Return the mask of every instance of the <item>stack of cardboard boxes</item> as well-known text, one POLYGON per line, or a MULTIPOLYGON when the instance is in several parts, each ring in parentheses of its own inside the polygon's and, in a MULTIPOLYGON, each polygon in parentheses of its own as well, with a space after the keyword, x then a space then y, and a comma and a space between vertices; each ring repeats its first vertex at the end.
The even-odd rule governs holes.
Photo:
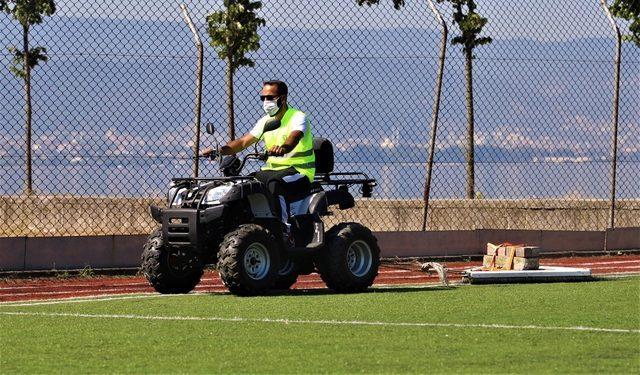
POLYGON ((539 259, 540 251, 538 247, 521 245, 516 245, 505 243, 497 245, 488 242, 487 247, 487 255, 484 256, 483 263, 483 269, 488 270, 514 270, 518 271, 525 270, 535 270, 539 269, 539 259))

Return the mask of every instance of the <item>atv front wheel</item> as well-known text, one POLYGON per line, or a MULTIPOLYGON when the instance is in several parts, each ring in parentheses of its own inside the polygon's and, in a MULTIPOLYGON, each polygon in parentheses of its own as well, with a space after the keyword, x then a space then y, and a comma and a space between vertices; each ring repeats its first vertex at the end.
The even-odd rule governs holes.
POLYGON ((258 295, 263 294, 273 287, 280 267, 280 244, 267 229, 255 224, 246 224, 241 226, 226 235, 220 247, 218 265, 218 271, 223 282, 233 294, 242 295, 258 295))
POLYGON ((144 275, 157 292, 165 294, 181 294, 190 292, 198 284, 203 273, 203 266, 201 261, 198 256, 185 249, 170 249, 164 245, 161 229, 157 229, 149 237, 144 246, 142 257, 142 264, 141 268, 144 275))
POLYGON ((318 256, 317 265, 321 278, 329 288, 342 293, 352 293, 365 291, 373 282, 378 273, 380 262, 380 251, 376 239, 369 229, 357 223, 342 223, 331 228, 326 236, 327 242, 325 247, 318 256))

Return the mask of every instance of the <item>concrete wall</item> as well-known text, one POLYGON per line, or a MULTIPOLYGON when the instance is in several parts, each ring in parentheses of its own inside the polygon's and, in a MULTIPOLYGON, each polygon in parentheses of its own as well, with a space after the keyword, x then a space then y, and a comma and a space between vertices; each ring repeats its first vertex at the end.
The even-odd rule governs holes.
POLYGON ((523 230, 505 230, 487 229, 415 232, 377 232, 376 236, 385 257, 434 257, 480 255, 486 253, 486 245, 490 242, 496 244, 506 242, 540 247, 543 254, 594 252, 625 250, 640 250, 640 227, 634 228, 621 228, 604 231, 523 230))
POLYGON ((33 237, 44 236, 81 236, 142 234, 151 232, 156 225, 148 213, 149 204, 162 205, 166 202, 162 199, 136 198, 82 197, 70 196, 1 196, 0 201, 0 220, 3 224, 0 228, 0 237, 23 236, 33 237))
MULTIPOLYGON (((618 201, 617 229, 605 231, 608 221, 608 202, 601 200, 434 200, 431 205, 428 232, 420 232, 423 204, 417 200, 383 200, 370 199, 358 201, 354 209, 343 211, 336 210, 327 220, 327 227, 339 222, 348 221, 360 222, 375 230, 385 257, 475 255, 483 253, 487 242, 502 242, 523 243, 539 246, 546 252, 603 251, 606 237, 607 250, 640 249, 640 200, 618 201)), ((140 253, 147 234, 158 225, 148 215, 148 204, 164 205, 163 199, 54 196, 33 196, 29 197, 0 197, 0 270, 33 270, 44 269, 134 267, 139 265, 140 253)))
POLYGON ((81 269, 87 266, 96 269, 136 267, 140 265, 140 259, 142 248, 147 236, 141 235, 130 235, 128 236, 77 236, 55 237, 10 237, 0 238, 0 271, 20 271, 66 269, 81 269))
MULTIPOLYGON (((391 232, 375 232, 384 257, 432 257, 478 255, 485 252, 487 242, 498 243, 504 242, 519 243, 540 246, 544 253, 567 252, 577 253, 582 252, 603 251, 606 236, 609 251, 634 249, 640 249, 640 228, 622 228, 608 231, 573 231, 495 230, 485 229, 461 231, 391 232)), ((146 239, 145 235, 118 236, 20 237, 10 237, 0 238, 0 271, 50 270, 55 269, 80 269, 88 266, 94 269, 109 268, 138 267, 143 245, 146 239)))
MULTIPOLYGON (((505 200, 493 200, 489 199, 469 200, 458 199, 456 200, 434 200, 430 202, 428 229, 437 231, 483 229, 559 230, 582 231, 602 230, 608 226, 609 210, 609 202, 602 200, 569 200, 547 199, 505 200)), ((359 201, 355 209, 341 212, 336 210, 335 222, 346 221, 362 222, 377 231, 398 231, 421 230, 424 204, 419 200, 368 200, 359 201)), ((640 226, 640 200, 626 200, 617 202, 616 227, 631 227, 640 226)))
MULTIPOLYGON (((147 234, 157 225, 148 214, 148 204, 164 205, 164 199, 55 196, 33 196, 29 197, 1 196, 0 201, 0 237, 79 236, 147 234)), ((497 200, 481 199, 477 200, 433 200, 430 205, 429 229, 438 231, 485 229, 554 230, 587 231, 602 230, 608 226, 609 204, 604 200, 565 200, 553 199, 497 200)), ((423 202, 419 200, 389 200, 367 199, 357 201, 356 208, 344 211, 335 210, 334 216, 327 218, 327 225, 345 221, 358 221, 377 231, 410 231, 421 230, 423 202)), ((640 227, 640 200, 619 200, 616 221, 616 227, 640 227)))

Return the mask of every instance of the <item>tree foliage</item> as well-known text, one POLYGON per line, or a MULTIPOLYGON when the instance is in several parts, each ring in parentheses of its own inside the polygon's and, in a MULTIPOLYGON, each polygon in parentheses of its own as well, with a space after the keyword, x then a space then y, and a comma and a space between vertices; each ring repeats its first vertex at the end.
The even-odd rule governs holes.
POLYGON ((225 10, 214 12, 207 16, 208 31, 210 38, 210 45, 215 48, 220 59, 225 59, 231 63, 230 69, 234 71, 243 66, 253 67, 255 65, 253 61, 245 56, 249 51, 255 51, 260 48, 258 30, 259 27, 265 25, 265 20, 257 16, 256 11, 262 7, 261 1, 241 0, 224 0, 225 10))
MULTIPOLYGON (((43 22, 43 17, 53 15, 57 9, 53 0, 16 0, 14 1, 0 0, 0 11, 8 14, 22 25, 24 33, 28 33, 29 28, 33 25, 39 24, 43 22)), ((47 61, 46 48, 42 47, 25 48, 21 49, 10 45, 9 50, 13 56, 12 65, 9 69, 19 78, 26 79, 26 72, 25 59, 30 69, 34 68, 40 61, 47 61)))
POLYGON ((629 26, 629 34, 623 36, 624 40, 633 42, 636 46, 640 47, 640 0, 615 0, 610 9, 614 16, 622 18, 631 22, 629 26))
POLYGON ((458 25, 461 34, 452 39, 452 44, 458 44, 462 45, 465 51, 472 51, 475 47, 486 44, 491 43, 492 39, 489 37, 478 37, 488 20, 477 13, 475 0, 436 0, 440 3, 447 2, 451 4, 453 8, 453 21, 458 25))
MULTIPOLYGON (((356 0, 357 4, 361 6, 361 5, 365 5, 372 6, 370 5, 378 4, 380 0, 356 0)), ((399 9, 405 5, 405 1, 403 0, 392 0, 395 9, 399 9)))
POLYGON ((43 16, 49 16, 55 13, 56 9, 55 2, 52 0, 13 0, 15 1, 0 0, 0 11, 10 14, 13 18, 20 22, 21 25, 25 26, 39 24, 43 22, 43 16))
MULTIPOLYGON (((9 67, 10 71, 15 74, 18 78, 26 79, 25 58, 25 53, 21 50, 14 46, 9 46, 9 52, 13 55, 12 62, 12 66, 9 67)), ((48 61, 47 52, 46 48, 42 47, 35 47, 30 49, 27 58, 28 64, 30 69, 33 69, 41 61, 45 62, 48 61)))

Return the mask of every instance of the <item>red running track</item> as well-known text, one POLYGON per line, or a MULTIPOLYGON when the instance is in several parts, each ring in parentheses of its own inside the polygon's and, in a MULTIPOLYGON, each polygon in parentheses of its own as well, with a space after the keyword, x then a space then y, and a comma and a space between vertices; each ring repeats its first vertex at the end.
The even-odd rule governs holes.
MULTIPOLYGON (((40 300, 102 295, 110 295, 140 293, 155 293, 144 278, 139 276, 123 277, 103 277, 62 279, 50 278, 20 279, 8 279, 0 280, 0 302, 40 300)), ((543 259, 541 265, 551 265, 590 268, 594 275, 625 275, 640 274, 640 255, 623 255, 617 256, 583 257, 543 259)), ((431 275, 415 270, 415 266, 411 267, 384 265, 375 281, 374 285, 378 286, 391 285, 419 285, 439 282, 437 276, 431 275)), ((196 292, 217 293, 226 292, 225 288, 216 272, 210 271, 205 273, 200 283, 196 288, 196 292)), ((321 289, 325 287, 318 274, 312 274, 299 277, 298 282, 292 287, 296 289, 321 289)), ((448 262, 447 266, 450 280, 455 281, 460 280, 460 271, 480 265, 480 262, 448 262)))

